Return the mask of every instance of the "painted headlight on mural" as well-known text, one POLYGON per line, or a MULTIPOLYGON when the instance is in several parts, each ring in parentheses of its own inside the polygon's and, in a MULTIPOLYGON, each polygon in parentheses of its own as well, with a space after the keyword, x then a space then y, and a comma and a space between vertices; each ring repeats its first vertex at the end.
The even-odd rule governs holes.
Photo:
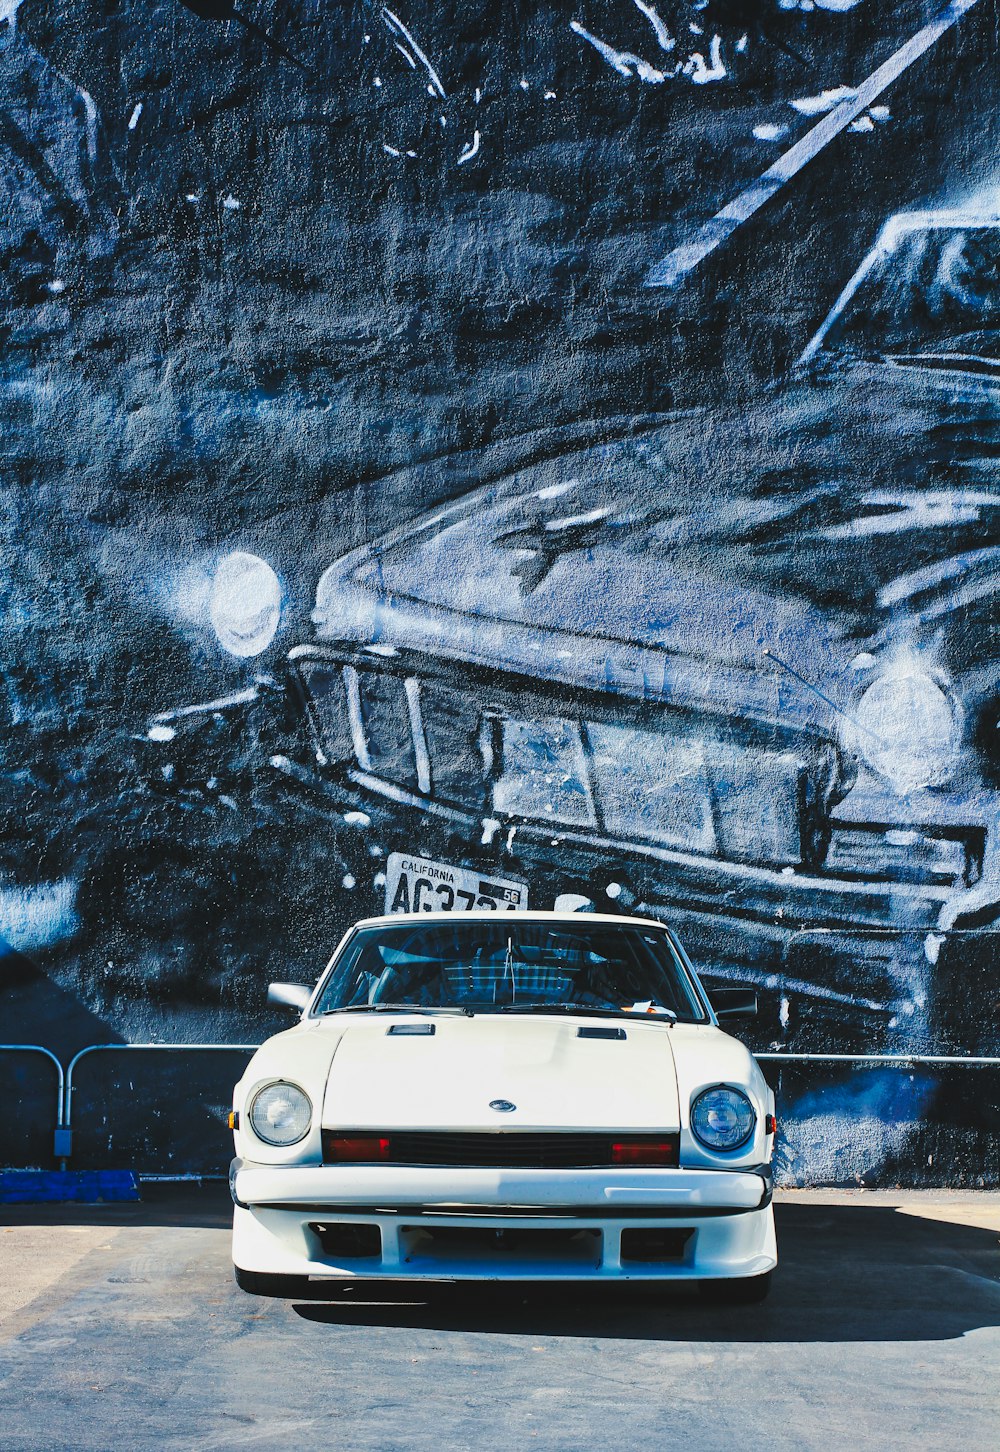
POLYGON ((265 1086, 255 1096, 250 1106, 249 1121, 256 1136, 267 1144, 282 1147, 293 1145, 305 1137, 311 1125, 312 1105, 304 1091, 296 1085, 288 1082, 278 1082, 265 1086))
POLYGON ((887 674, 867 688, 853 715, 850 745, 874 771, 902 793, 943 783, 953 771, 960 744, 960 721, 956 707, 939 684, 923 671, 887 674))
POLYGON ((227 652, 241 658, 250 658, 259 655, 271 644, 277 631, 281 614, 281 585, 276 573, 266 561, 248 553, 237 551, 225 555, 218 564, 212 584, 209 610, 212 626, 220 643, 227 652))
POLYGON ((751 1138, 756 1125, 756 1114, 750 1100, 740 1090, 730 1087, 720 1086, 703 1091, 693 1100, 691 1108, 691 1128, 696 1138, 709 1149, 722 1151, 737 1150, 751 1138))

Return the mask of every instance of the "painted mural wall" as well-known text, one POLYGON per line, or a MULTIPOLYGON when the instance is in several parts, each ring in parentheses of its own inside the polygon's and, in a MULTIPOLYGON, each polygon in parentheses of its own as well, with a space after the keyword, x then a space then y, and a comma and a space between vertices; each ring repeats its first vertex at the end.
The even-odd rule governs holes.
MULTIPOLYGON (((774 1052, 1000 1055, 1000 605, 1000 255, 995 0, 571 0, 502 6, 205 0, 0 0, 0 1038, 68 1051, 106 1040, 250 1041, 279 1026, 263 999, 270 979, 314 980, 346 925, 378 911, 526 905, 651 914, 672 923, 709 981, 754 984, 763 1010, 747 1041, 774 1052)), ((788 1091, 790 1178, 932 1177, 943 1148, 958 1179, 996 1178, 997 1075, 843 1068, 788 1091)))

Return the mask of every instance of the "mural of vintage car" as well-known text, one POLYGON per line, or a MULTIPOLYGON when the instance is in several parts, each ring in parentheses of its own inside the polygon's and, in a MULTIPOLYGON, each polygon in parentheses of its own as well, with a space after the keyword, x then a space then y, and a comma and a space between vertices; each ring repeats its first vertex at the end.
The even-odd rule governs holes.
MULTIPOLYGON (((1000 896, 996 849, 1000 698, 995 597, 1000 586, 1000 493, 993 488, 1000 400, 1000 219, 969 210, 901 213, 889 219, 789 379, 740 410, 687 410, 630 436, 537 461, 338 557, 319 578, 311 639, 288 650, 291 689, 308 726, 310 749, 275 747, 271 765, 337 829, 352 912, 571 906, 663 917, 680 931, 706 977, 754 983, 778 1038, 830 1045, 843 1028, 873 1049, 996 1042, 991 925, 1000 896)), ((247 642, 216 632, 231 651, 251 657, 274 638, 281 609, 270 569, 247 558, 219 588, 247 642)))

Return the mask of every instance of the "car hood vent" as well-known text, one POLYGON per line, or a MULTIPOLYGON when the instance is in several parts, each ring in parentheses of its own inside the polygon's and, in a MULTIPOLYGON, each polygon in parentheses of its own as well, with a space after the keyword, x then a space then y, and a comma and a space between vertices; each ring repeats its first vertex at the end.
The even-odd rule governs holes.
POLYGON ((577 1032, 577 1037, 585 1039, 616 1040, 624 1040, 628 1037, 624 1028, 616 1026, 580 1026, 577 1032))

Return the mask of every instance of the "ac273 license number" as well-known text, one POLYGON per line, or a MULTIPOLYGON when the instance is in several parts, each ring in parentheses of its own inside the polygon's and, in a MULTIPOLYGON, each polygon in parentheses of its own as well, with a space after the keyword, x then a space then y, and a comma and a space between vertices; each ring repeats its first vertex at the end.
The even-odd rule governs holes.
POLYGON ((402 853, 391 853, 387 861, 386 876, 385 913, 453 911, 514 910, 527 908, 527 887, 525 883, 497 878, 486 878, 479 872, 402 853))

